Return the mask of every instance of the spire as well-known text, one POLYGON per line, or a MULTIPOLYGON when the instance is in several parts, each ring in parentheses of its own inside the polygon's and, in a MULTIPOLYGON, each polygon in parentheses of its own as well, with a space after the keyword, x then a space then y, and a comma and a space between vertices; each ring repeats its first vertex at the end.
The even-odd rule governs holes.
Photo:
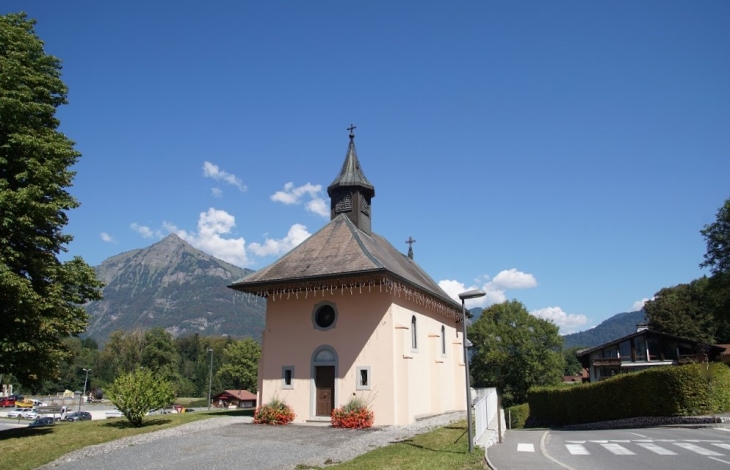
POLYGON ((363 172, 356 151, 354 141, 354 132, 355 126, 351 125, 348 129, 350 139, 346 156, 340 172, 333 182, 328 186, 327 191, 331 199, 331 219, 342 213, 346 213, 353 223, 366 233, 370 234, 371 228, 370 217, 370 203, 375 194, 374 186, 368 181, 363 172))
POLYGON ((345 160, 339 174, 332 183, 328 186, 328 193, 332 198, 332 191, 340 187, 358 187, 363 189, 368 194, 370 198, 374 197, 374 187, 365 176, 362 170, 356 151, 354 141, 355 136, 353 132, 356 127, 352 125, 346 129, 350 131, 349 138, 350 140, 345 160))

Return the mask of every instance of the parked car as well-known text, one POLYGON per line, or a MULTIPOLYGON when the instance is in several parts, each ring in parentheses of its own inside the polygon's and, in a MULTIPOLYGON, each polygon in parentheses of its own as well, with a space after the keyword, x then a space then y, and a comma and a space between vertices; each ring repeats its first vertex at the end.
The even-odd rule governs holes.
POLYGON ((51 417, 36 417, 29 425, 29 427, 38 427, 47 426, 55 424, 55 420, 51 417))
POLYGON ((80 411, 82 412, 73 412, 66 415, 65 420, 69 422, 82 421, 87 420, 91 420, 92 418, 91 414, 88 412, 80 411))
POLYGON ((7 396, 9 397, 0 397, 0 404, 3 408, 8 407, 14 407, 15 405, 15 398, 13 397, 7 396))
POLYGON ((20 417, 21 413, 28 411, 26 408, 22 408, 18 407, 14 409, 9 411, 7 415, 9 419, 10 418, 16 418, 20 417))
POLYGON ((38 413, 34 410, 30 409, 26 409, 20 413, 20 417, 24 419, 34 419, 38 418, 38 413))
POLYGON ((116 409, 112 411, 107 411, 105 414, 106 418, 118 418, 123 417, 123 414, 120 410, 116 409))

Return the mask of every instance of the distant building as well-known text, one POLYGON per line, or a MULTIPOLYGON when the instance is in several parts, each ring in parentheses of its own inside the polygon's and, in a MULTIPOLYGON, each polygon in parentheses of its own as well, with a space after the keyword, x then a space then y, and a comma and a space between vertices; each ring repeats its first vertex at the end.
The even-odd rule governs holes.
POLYGON ((411 424, 418 417, 465 409, 464 358, 460 330, 461 305, 450 298, 414 260, 411 248, 406 256, 371 230, 373 186, 364 175, 355 150, 354 135, 351 131, 347 154, 339 174, 328 188, 331 204, 331 220, 323 228, 274 263, 232 284, 230 288, 267 298, 266 320, 258 377, 259 403, 264 404, 277 397, 293 407, 297 421, 329 421, 333 408, 344 406, 354 396, 369 403, 374 412, 375 425, 411 424))
POLYGON ((211 400, 213 406, 221 408, 235 407, 238 408, 252 408, 256 407, 257 401, 257 396, 247 390, 224 390, 224 391, 212 397, 211 400))
POLYGON ((715 345, 703 345, 695 341, 650 330, 644 325, 639 325, 637 332, 598 346, 580 351, 576 355, 583 366, 588 372, 588 381, 594 382, 609 378, 620 373, 639 371, 658 366, 673 365, 708 361, 712 362, 718 359, 726 348, 715 345))

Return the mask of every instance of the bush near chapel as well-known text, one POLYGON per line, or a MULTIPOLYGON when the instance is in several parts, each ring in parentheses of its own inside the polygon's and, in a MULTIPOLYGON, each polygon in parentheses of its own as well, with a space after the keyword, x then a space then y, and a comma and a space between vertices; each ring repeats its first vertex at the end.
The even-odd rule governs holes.
POLYGON ((274 397, 269 403, 258 408, 255 412, 253 421, 255 424, 284 425, 288 424, 294 420, 296 416, 291 407, 282 400, 274 397))
POLYGON ((692 416, 722 412, 730 410, 730 368, 722 363, 704 364, 658 367, 640 372, 624 374, 596 383, 558 387, 543 387, 531 389, 528 394, 530 416, 527 423, 542 426, 567 425, 639 417, 659 417, 692 416))
POLYGON ((336 428, 344 428, 359 429, 368 428, 373 425, 374 417, 374 413, 365 402, 357 398, 352 398, 349 403, 342 407, 333 410, 331 418, 332 426, 336 428))

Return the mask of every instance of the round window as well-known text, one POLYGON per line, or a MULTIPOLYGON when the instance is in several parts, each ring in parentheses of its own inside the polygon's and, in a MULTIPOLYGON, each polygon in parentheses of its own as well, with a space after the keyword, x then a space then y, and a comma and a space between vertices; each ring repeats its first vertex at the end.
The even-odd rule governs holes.
POLYGON ((328 305, 324 305, 318 309, 315 315, 315 321, 317 325, 321 328, 328 328, 332 326, 335 320, 336 315, 334 310, 332 306, 328 305))

